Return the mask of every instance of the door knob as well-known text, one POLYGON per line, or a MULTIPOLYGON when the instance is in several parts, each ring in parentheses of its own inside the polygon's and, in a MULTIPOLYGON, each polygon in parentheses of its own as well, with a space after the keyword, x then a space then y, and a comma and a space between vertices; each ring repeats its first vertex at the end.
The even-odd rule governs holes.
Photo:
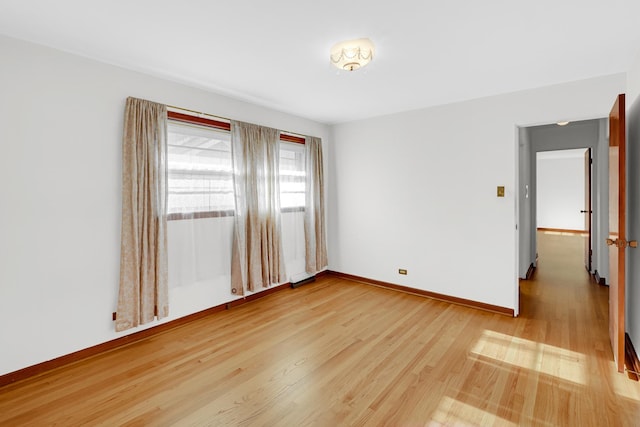
POLYGON ((637 248, 639 243, 635 240, 628 241, 624 240, 618 240, 620 239, 613 240, 608 238, 606 239, 606 243, 609 247, 610 246, 614 245, 620 248, 630 247, 633 248, 637 248))

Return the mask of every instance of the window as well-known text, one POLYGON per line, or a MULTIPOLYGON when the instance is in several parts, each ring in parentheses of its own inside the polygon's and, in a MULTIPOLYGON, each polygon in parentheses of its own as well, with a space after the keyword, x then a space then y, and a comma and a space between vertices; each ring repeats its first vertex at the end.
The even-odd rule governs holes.
POLYGON ((234 205, 233 177, 230 138, 230 132, 212 127, 168 120, 168 220, 233 215, 234 205))
POLYGON ((306 184, 305 165, 305 147, 303 144, 286 142, 280 141, 279 165, 280 185, 280 196, 281 210, 284 212, 303 211, 305 206, 305 188, 306 184))
MULTIPOLYGON (((168 155, 168 220, 232 216, 235 208, 230 133, 230 123, 169 110, 167 131, 168 155)), ((288 134, 282 133, 280 137, 280 146, 279 171, 281 212, 290 212, 303 211, 305 206, 305 153, 304 138, 288 134)))

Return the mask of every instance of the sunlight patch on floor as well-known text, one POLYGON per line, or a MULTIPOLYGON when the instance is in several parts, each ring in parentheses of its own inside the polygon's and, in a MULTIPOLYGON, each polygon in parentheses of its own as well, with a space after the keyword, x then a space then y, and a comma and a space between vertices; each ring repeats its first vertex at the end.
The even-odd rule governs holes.
POLYGON ((439 426, 444 425, 448 426, 455 425, 496 425, 508 427, 518 425, 494 414, 459 401, 448 396, 444 396, 439 403, 437 408, 432 415, 432 420, 427 426, 439 426))
POLYGON ((571 232, 551 231, 543 231, 540 233, 551 235, 573 236, 579 236, 584 237, 589 235, 585 232, 586 233, 576 232, 571 232))
POLYGON ((546 344, 507 335, 491 330, 484 330, 482 335, 471 350, 472 353, 516 366, 559 378, 572 383, 587 385, 585 372, 586 366, 586 358, 583 354, 546 344))

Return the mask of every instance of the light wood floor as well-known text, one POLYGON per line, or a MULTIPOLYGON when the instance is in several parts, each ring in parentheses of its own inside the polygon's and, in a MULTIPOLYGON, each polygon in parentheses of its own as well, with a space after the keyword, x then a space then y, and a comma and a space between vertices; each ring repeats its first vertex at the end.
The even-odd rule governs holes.
POLYGON ((0 389, 0 425, 196 425, 234 425, 322 426, 357 425, 640 426, 640 384, 615 371, 607 335, 607 289, 591 282, 582 265, 580 237, 541 234, 539 267, 534 280, 521 283, 521 316, 516 319, 330 277, 297 289, 279 292, 263 299, 202 319, 152 338, 0 389))

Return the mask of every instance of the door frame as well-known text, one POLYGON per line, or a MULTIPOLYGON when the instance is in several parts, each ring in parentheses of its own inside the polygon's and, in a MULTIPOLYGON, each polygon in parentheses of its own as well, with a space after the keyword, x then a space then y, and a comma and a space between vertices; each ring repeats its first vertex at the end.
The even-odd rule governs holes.
POLYGON ((584 173, 585 189, 585 199, 584 208, 581 212, 585 215, 584 220, 585 226, 587 233, 585 240, 585 268, 590 274, 593 272, 592 263, 593 253, 592 249, 593 245, 592 235, 593 221, 592 219, 593 207, 592 203, 593 199, 592 172, 593 168, 592 148, 586 148, 584 161, 585 169, 584 173))

